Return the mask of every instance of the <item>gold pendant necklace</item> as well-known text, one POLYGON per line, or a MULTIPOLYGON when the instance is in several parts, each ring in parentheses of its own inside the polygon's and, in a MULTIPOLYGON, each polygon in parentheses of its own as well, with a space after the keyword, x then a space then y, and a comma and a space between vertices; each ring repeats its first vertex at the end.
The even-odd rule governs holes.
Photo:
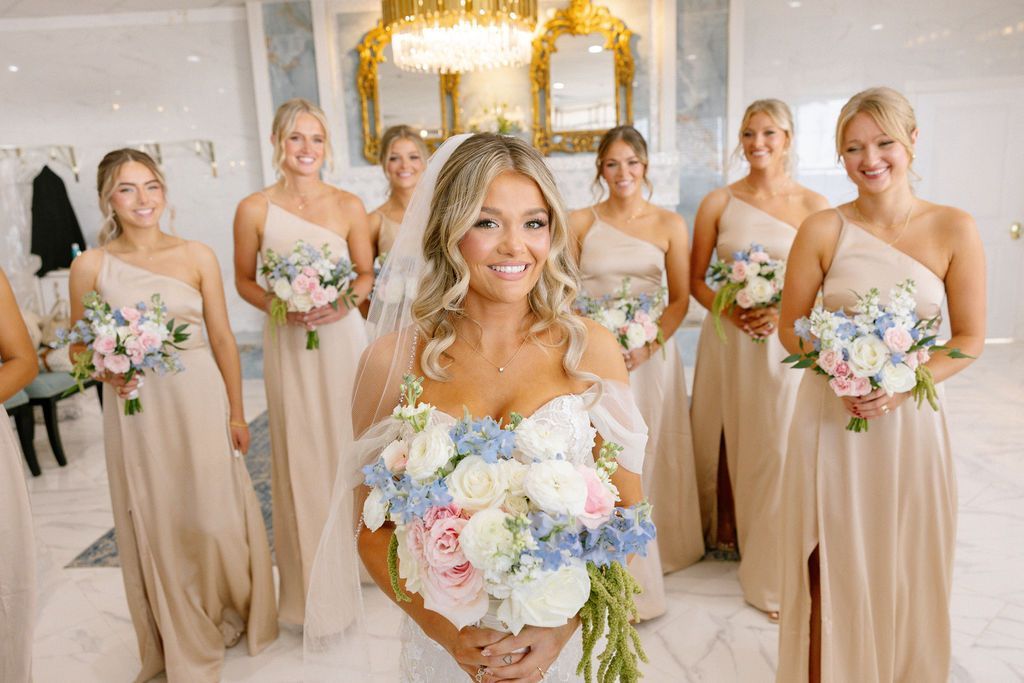
MULTIPOLYGON (((852 203, 853 208, 859 219, 862 223, 883 231, 897 227, 898 223, 893 223, 883 226, 868 220, 860 210, 856 199, 852 203)), ((886 243, 890 246, 894 245, 903 235, 909 224, 916 201, 912 198, 901 227, 899 231, 893 239, 886 243)))
POLYGON ((527 335, 509 360, 500 366, 489 359, 479 349, 473 345, 465 337, 463 340, 469 347, 488 363, 497 369, 499 374, 503 374, 504 370, 513 362, 525 346, 526 342, 530 340, 530 335, 527 335))
MULTIPOLYGON (((771 199, 781 195, 788 188, 791 180, 787 178, 778 190, 769 189, 766 196, 771 199)), ((758 190, 750 183, 749 176, 743 178, 743 183, 752 197, 756 199, 761 198, 758 194, 758 190)))

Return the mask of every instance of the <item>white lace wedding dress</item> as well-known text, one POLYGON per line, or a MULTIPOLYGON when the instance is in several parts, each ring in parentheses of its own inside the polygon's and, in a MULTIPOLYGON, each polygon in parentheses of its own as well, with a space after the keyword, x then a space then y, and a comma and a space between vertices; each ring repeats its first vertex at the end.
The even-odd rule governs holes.
MULTIPOLYGON (((402 638, 403 646, 400 666, 402 683, 460 683, 473 680, 457 664, 446 650, 430 638, 408 617, 403 620, 402 638)), ((554 398, 536 411, 531 418, 541 429, 564 429, 567 424, 571 431, 569 452, 564 455, 574 463, 593 463, 592 453, 597 431, 593 426, 582 395, 568 394, 554 398)), ((554 663, 548 668, 545 682, 556 683, 583 681, 583 677, 575 675, 582 653, 581 631, 577 630, 554 663)), ((433 415, 433 421, 455 424, 455 418, 436 410, 433 415)))

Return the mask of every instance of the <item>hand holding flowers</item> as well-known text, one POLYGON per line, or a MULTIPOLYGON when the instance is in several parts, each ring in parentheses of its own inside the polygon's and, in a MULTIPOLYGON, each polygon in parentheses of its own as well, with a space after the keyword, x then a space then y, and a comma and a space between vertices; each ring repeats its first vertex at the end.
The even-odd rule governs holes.
POLYGON ((651 293, 631 294, 631 279, 627 276, 616 293, 598 297, 579 295, 574 306, 578 313, 594 320, 613 333, 621 346, 629 369, 635 368, 650 358, 654 345, 664 346, 665 341, 658 321, 666 307, 667 291, 664 286, 651 293))
POLYGON ((718 335, 723 342, 727 339, 721 323, 723 313, 730 316, 755 342, 761 342, 776 329, 778 317, 778 304, 781 300, 786 262, 780 259, 772 259, 762 246, 754 243, 747 250, 734 253, 734 260, 730 262, 719 260, 709 266, 706 276, 707 285, 717 291, 712 304, 711 312, 718 335))
POLYGON ((932 375, 926 364, 934 352, 943 351, 953 358, 969 358, 957 349, 937 345, 935 333, 939 323, 938 317, 920 320, 916 312, 915 283, 908 279, 890 290, 889 305, 881 305, 879 291, 875 288, 859 298, 850 316, 843 311, 831 312, 818 305, 809 316, 796 321, 795 327, 803 348, 803 341, 812 341, 813 351, 792 354, 783 361, 799 369, 812 368, 817 373, 830 378, 829 385, 837 396, 844 398, 844 403, 853 415, 846 429, 859 432, 868 430, 868 419, 886 414, 905 400, 908 394, 916 400, 919 408, 926 399, 934 411, 938 409, 937 395, 932 375))

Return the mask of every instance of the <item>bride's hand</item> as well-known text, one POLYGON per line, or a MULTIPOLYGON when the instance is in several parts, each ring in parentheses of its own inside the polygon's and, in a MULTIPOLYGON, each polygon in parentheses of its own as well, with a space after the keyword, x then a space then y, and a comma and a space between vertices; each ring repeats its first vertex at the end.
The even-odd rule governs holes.
POLYGON ((482 650, 503 640, 508 634, 484 628, 469 626, 457 632, 446 648, 459 666, 465 671, 474 682, 481 681, 492 683, 497 680, 494 676, 477 676, 478 672, 483 667, 491 667, 517 663, 523 657, 525 653, 517 653, 511 654, 507 662, 503 659, 505 653, 489 656, 483 656, 482 650))
POLYGON ((579 618, 573 618, 565 626, 550 628, 527 626, 517 635, 508 635, 497 643, 486 647, 482 653, 490 659, 499 658, 527 647, 527 652, 520 660, 509 665, 489 666, 486 681, 498 683, 538 683, 544 680, 548 671, 579 625, 579 618))

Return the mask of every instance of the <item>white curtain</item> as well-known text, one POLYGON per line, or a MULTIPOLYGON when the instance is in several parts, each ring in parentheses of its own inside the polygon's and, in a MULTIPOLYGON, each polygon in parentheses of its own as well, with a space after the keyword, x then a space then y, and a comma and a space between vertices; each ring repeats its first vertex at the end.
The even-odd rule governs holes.
POLYGON ((0 160, 0 265, 10 281, 16 298, 21 307, 40 313, 35 273, 40 265, 40 258, 30 253, 32 181, 44 165, 43 161, 25 157, 3 156, 0 160))

